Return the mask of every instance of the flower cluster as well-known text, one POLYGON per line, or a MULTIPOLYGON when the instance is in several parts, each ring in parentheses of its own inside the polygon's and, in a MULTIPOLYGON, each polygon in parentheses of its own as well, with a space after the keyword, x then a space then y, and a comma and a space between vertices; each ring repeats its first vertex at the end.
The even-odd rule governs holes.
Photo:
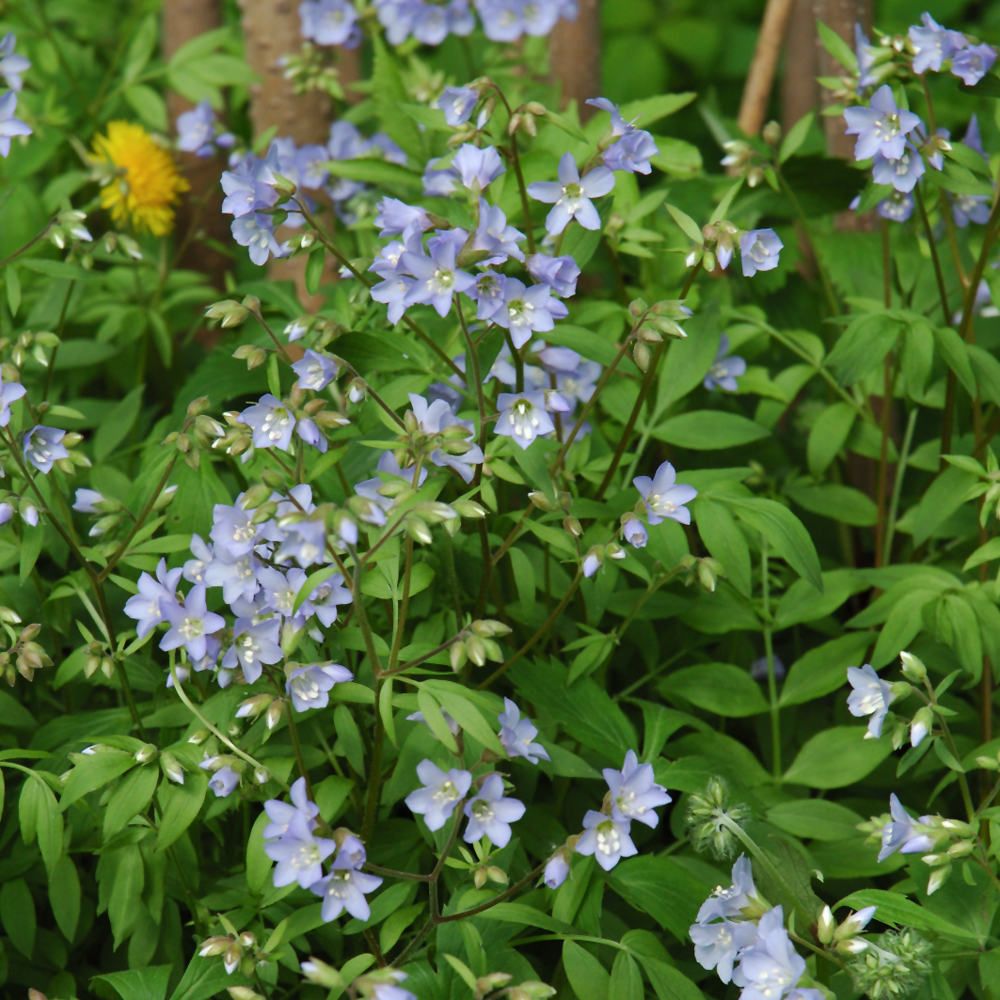
MULTIPOLYGON (((880 678, 870 664, 865 664, 860 668, 848 667, 847 678, 853 690, 848 698, 848 708, 855 717, 871 716, 865 738, 880 739, 890 705, 903 701, 915 691, 909 680, 920 686, 926 678, 926 668, 918 657, 904 650, 900 655, 906 680, 890 684, 880 678)), ((934 716, 932 703, 928 702, 916 711, 909 723, 904 720, 898 720, 893 727, 892 742, 894 749, 898 749, 904 741, 908 728, 910 747, 918 747, 931 732, 934 716)))
MULTIPOLYGON (((723 984, 733 983, 741 988, 740 1000, 824 1000, 827 993, 816 985, 806 972, 806 962, 795 949, 784 926, 783 906, 771 906, 756 889, 749 860, 741 855, 732 868, 732 884, 728 889, 717 888, 701 907, 689 932, 695 947, 695 958, 704 969, 716 970, 723 984)), ((818 933, 822 943, 845 955, 856 954, 869 946, 869 940, 859 936, 876 912, 873 905, 849 916, 838 927, 828 906, 818 920, 818 933)))
MULTIPOLYGON (((425 45, 439 45, 450 35, 467 36, 475 29, 475 20, 467 0, 449 0, 440 4, 419 0, 375 0, 376 13, 390 43, 399 45, 411 37, 425 45)), ((577 8, 574 0, 473 0, 487 39, 497 42, 516 42, 522 35, 547 36, 560 18, 575 20, 577 8)))
POLYGON ((27 58, 15 52, 16 36, 12 33, 7 33, 0 41, 0 74, 11 89, 0 98, 0 155, 6 158, 10 151, 12 138, 34 134, 31 127, 16 117, 18 94, 23 87, 22 75, 30 69, 32 64, 27 58))
POLYGON ((232 148, 237 142, 236 136, 224 130, 218 121, 210 102, 206 97, 195 108, 179 115, 176 120, 177 140, 177 147, 180 151, 193 153, 199 157, 205 158, 213 155, 219 150, 232 148))

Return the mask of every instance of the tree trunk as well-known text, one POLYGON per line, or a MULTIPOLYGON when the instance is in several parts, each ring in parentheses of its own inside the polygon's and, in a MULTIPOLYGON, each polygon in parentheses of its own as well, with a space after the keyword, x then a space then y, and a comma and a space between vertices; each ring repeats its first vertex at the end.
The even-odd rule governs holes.
MULTIPOLYGON (((290 137, 298 144, 326 144, 332 112, 330 98, 318 91, 295 95, 292 82, 286 79, 279 58, 298 52, 302 43, 297 0, 240 0, 247 61, 261 81, 250 86, 251 105, 250 114, 255 137, 275 127, 277 136, 290 137)), ((273 259, 268 270, 273 279, 294 281, 298 295, 308 311, 315 312, 323 303, 322 297, 309 295, 305 287, 304 273, 307 257, 303 256, 289 260, 273 259)), ((322 283, 336 280, 338 272, 328 256, 322 283)), ((285 240, 295 235, 297 230, 281 226, 277 232, 279 239, 285 240)))
POLYGON ((758 36, 753 59, 745 84, 738 119, 738 125, 746 136, 756 135, 764 124, 771 93, 773 81, 778 59, 794 0, 768 0, 758 36))
POLYGON ((550 64, 553 77, 561 83, 562 107, 566 106, 572 101, 576 101, 581 122, 587 121, 597 110, 583 103, 588 99, 601 96, 600 61, 600 23, 599 0, 579 0, 579 9, 576 21, 559 20, 550 35, 550 64))
MULTIPOLYGON (((228 237, 227 220, 221 214, 221 193, 219 179, 222 169, 219 157, 199 158, 192 153, 178 153, 179 165, 191 188, 178 208, 176 234, 178 242, 188 240, 178 265, 202 273, 218 288, 224 288, 224 274, 229 263, 228 258, 207 246, 199 233, 224 242, 228 237)), ((220 0, 164 0, 162 20, 164 58, 169 59, 183 44, 200 35, 220 27, 222 22, 220 0)), ((178 115, 192 108, 192 104, 176 92, 167 91, 167 104, 170 121, 174 123, 178 115)))
POLYGON ((794 0, 786 33, 784 74, 782 84, 782 125, 786 132, 807 113, 817 108, 819 101, 819 87, 816 78, 819 74, 818 54, 816 42, 816 21, 813 9, 813 0, 794 0))

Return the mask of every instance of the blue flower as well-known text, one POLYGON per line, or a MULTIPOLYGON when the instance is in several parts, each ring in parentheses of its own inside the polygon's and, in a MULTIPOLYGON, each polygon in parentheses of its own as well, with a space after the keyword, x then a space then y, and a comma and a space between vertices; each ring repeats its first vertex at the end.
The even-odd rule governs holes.
POLYGON ((639 130, 633 130, 624 135, 602 154, 603 163, 610 169, 647 175, 651 173, 650 157, 658 155, 659 151, 653 136, 647 132, 639 130))
POLYGON ((441 156, 429 160, 422 176, 423 194, 427 196, 447 197, 453 193, 460 180, 458 171, 449 166, 436 170, 436 165, 440 162, 441 156))
POLYGON ((327 707, 329 703, 329 692, 337 684, 353 680, 353 675, 346 667, 336 664, 306 666, 293 669, 288 675, 286 683, 286 691, 291 698, 295 710, 299 712, 327 707))
POLYGON ((168 602, 163 607, 163 611, 171 626, 160 642, 160 649, 171 650, 184 646, 191 661, 201 660, 206 654, 206 638, 208 634, 218 632, 226 626, 225 618, 206 609, 206 589, 204 583, 193 586, 185 598, 183 607, 174 602, 168 602))
POLYGON ((254 447, 265 448, 275 447, 286 452, 290 446, 295 420, 293 415, 283 402, 268 392, 258 402, 241 412, 240 421, 246 424, 252 429, 254 447))
POLYGON ((141 639, 164 620, 166 608, 177 605, 176 588, 182 572, 181 568, 167 570, 165 560, 161 558, 157 568, 155 578, 145 572, 141 573, 137 585, 138 593, 129 598, 124 607, 125 614, 137 621, 137 636, 141 639))
POLYGON ((66 435, 64 430, 42 426, 35 426, 24 435, 23 442, 23 452, 25 459, 43 474, 48 474, 56 461, 69 457, 69 452, 61 442, 66 435))
POLYGON ((208 787, 220 798, 228 797, 240 784, 240 774, 227 765, 221 768, 214 773, 208 783, 208 787))
POLYGON ((648 533, 646 528, 640 520, 634 516, 630 516, 622 525, 622 534, 625 540, 637 548, 642 548, 646 546, 648 539, 648 533))
POLYGON ((961 33, 943 28, 926 12, 920 16, 924 27, 910 26, 908 34, 914 48, 913 73, 920 74, 928 70, 937 72, 941 70, 944 61, 954 56, 955 52, 967 46, 968 42, 961 33))
POLYGON ((512 832, 510 824, 522 818, 526 810, 524 804, 516 799, 503 796, 504 786, 503 780, 499 774, 493 772, 485 779, 479 792, 465 804, 464 812, 469 822, 462 838, 468 843, 474 843, 486 835, 494 846, 501 848, 506 847, 510 840, 512 832))
POLYGON ((322 862, 337 850, 334 839, 315 837, 312 831, 312 822, 302 810, 297 810, 290 818, 286 831, 276 840, 265 843, 264 850, 268 857, 277 863, 273 873, 273 884, 279 888, 297 882, 303 888, 309 888, 323 877, 322 862))
POLYGON ((476 4, 481 19, 484 33, 489 40, 497 42, 514 42, 525 32, 521 14, 521 5, 515 0, 481 0, 476 4))
POLYGON ((996 50, 991 46, 985 43, 980 45, 967 47, 953 57, 951 71, 955 76, 960 77, 967 86, 973 86, 979 82, 993 66, 997 57, 996 50))
POLYGON ((902 155, 896 159, 887 159, 880 151, 876 152, 873 161, 873 178, 876 184, 891 185, 898 191, 905 193, 911 192, 926 169, 922 156, 915 147, 909 145, 902 155))
POLYGON ((72 506, 72 509, 82 513, 93 514, 101 513, 95 505, 106 501, 103 495, 96 491, 83 488, 78 488, 75 493, 75 501, 72 506))
POLYGON ((5 382, 0 377, 0 427, 7 427, 11 417, 11 404, 26 395, 26 388, 18 382, 9 381, 5 382))
MULTIPOLYGON (((881 849, 877 859, 880 863, 897 851, 904 854, 925 853, 934 849, 935 839, 915 828, 915 822, 902 806, 897 796, 893 793, 890 797, 890 809, 891 819, 883 828, 881 839, 881 849)), ((930 816, 922 816, 916 823, 925 824, 930 820, 930 816)))
POLYGON ((274 172, 278 169, 279 145, 272 143, 266 159, 262 160, 251 154, 238 161, 234 170, 222 172, 221 183, 226 197, 222 204, 222 212, 238 218, 274 206, 278 198, 278 194, 274 186, 275 182, 274 172))
POLYGON ((417 775, 424 787, 418 789, 408 795, 405 801, 411 812, 424 816, 424 820, 429 830, 435 831, 441 828, 452 814, 458 802, 464 798, 472 784, 472 775, 469 771, 454 769, 444 772, 428 759, 424 759, 416 766, 417 775))
POLYGON ((504 702, 505 711, 497 716, 501 726, 499 739, 509 757, 524 757, 532 764, 537 764, 539 759, 550 760, 549 754, 541 744, 532 742, 539 732, 529 718, 520 718, 520 709, 511 699, 505 697, 504 702))
POLYGON ((416 279, 403 298, 404 307, 415 304, 430 304, 442 318, 448 314, 455 293, 466 291, 475 285, 475 278, 455 266, 456 250, 453 242, 447 241, 437 245, 430 257, 405 250, 400 259, 401 269, 416 279))
POLYGON ((779 261, 779 253, 784 245, 773 229, 746 231, 740 235, 739 242, 743 275, 749 278, 759 271, 765 271, 777 268, 779 261))
POLYGON ((373 223, 380 228, 379 237, 402 235, 404 243, 411 234, 418 233, 430 228, 431 224, 425 209, 410 206, 395 198, 385 197, 375 205, 377 213, 373 223))
POLYGON ((479 92, 469 87, 445 87, 442 93, 437 99, 432 106, 443 111, 448 125, 455 127, 465 124, 469 119, 473 110, 480 99, 479 92))
POLYGON ((763 915, 758 922, 756 940, 749 948, 743 949, 739 955, 740 964, 733 974, 733 983, 744 988, 741 994, 742 1000, 774 1000, 781 997, 796 985, 806 970, 805 960, 797 953, 783 925, 783 912, 781 906, 777 906, 763 915))
POLYGON ((630 837, 630 822, 613 806, 611 816, 591 810, 586 813, 583 823, 585 832, 580 836, 575 848, 578 854, 594 856, 598 864, 606 871, 611 870, 622 857, 630 857, 636 855, 638 851, 630 837))
POLYGON ((676 484, 676 471, 669 461, 660 465, 652 479, 643 475, 632 480, 645 502, 649 524, 658 526, 666 517, 684 524, 690 524, 690 513, 685 505, 691 502, 697 495, 697 490, 688 484, 676 484))
POLYGON ((234 238, 239 245, 247 247, 251 261, 258 266, 264 265, 272 254, 276 258, 287 256, 290 250, 287 244, 280 244, 274 232, 274 224, 271 216, 257 213, 251 213, 235 218, 231 224, 231 231, 234 238))
POLYGON ((863 89, 878 84, 881 74, 874 73, 873 68, 879 50, 871 45, 860 24, 855 22, 855 52, 858 63, 859 79, 856 92, 860 95, 863 89))
POLYGON ((319 391, 323 390, 336 376, 338 372, 338 366, 333 360, 311 349, 307 349, 302 359, 292 364, 292 368, 299 377, 297 383, 298 388, 319 391))
POLYGON ((569 863, 565 855, 561 851, 548 860, 543 875, 543 880, 550 889, 556 889, 564 883, 569 874, 569 863))
POLYGON ((602 772, 609 789, 613 806, 627 819, 634 819, 654 829, 660 820, 654 809, 673 802, 666 789, 655 782, 652 763, 639 763, 634 750, 628 750, 621 771, 606 767, 602 772))
POLYGON ((635 130, 634 122, 626 122, 621 116, 618 106, 606 98, 600 97, 599 98, 587 99, 585 103, 609 113, 611 120, 612 136, 619 137, 635 130))
POLYGON ((491 145, 481 149, 467 142, 461 146, 452 159, 452 164, 458 172, 462 184, 477 195, 506 170, 495 148, 491 145))
POLYGON ((277 799, 267 800, 264 804, 265 811, 271 822, 264 827, 263 840, 269 840, 285 835, 295 815, 301 812, 308 821, 319 815, 319 807, 308 800, 305 780, 302 776, 292 784, 290 792, 292 805, 277 799))
POLYGON ((503 308, 505 301, 505 286, 508 279, 501 274, 488 270, 483 272, 477 277, 475 288, 467 293, 477 301, 477 320, 491 320, 503 308))
POLYGON ((555 257, 542 253, 538 253, 527 259, 526 266, 531 277, 537 282, 548 284, 554 294, 563 297, 572 297, 576 292, 577 281, 581 272, 573 257, 567 255, 555 257))
POLYGON ((227 670, 235 669, 237 665, 242 667, 245 679, 249 683, 254 683, 261 676, 263 664, 280 663, 284 658, 284 654, 279 644, 279 621, 275 618, 265 619, 255 624, 249 618, 238 618, 234 626, 234 643, 225 656, 222 665, 227 670))
POLYGON ((727 889, 717 888, 713 893, 701 906, 696 918, 699 924, 705 924, 717 919, 725 919, 743 916, 742 911, 758 896, 753 879, 751 862, 742 854, 734 864, 731 874, 732 885, 727 889))
POLYGON ((559 180, 554 182, 534 182, 528 185, 528 193, 533 199, 554 205, 546 218, 546 229, 551 236, 560 234, 574 217, 585 229, 596 230, 600 228, 600 217, 591 199, 606 195, 614 188, 614 173, 605 166, 596 167, 581 179, 575 162, 571 153, 567 152, 561 158, 558 172, 559 180))
POLYGON ((387 305, 387 319, 394 325, 399 322, 406 308, 406 299, 409 292, 415 283, 414 278, 397 274, 388 277, 370 289, 370 295, 374 301, 387 305))
POLYGON ((471 482, 474 474, 473 466, 480 464, 485 460, 479 445, 471 444, 471 439, 474 435, 474 427, 471 421, 459 419, 445 400, 440 399, 429 404, 426 398, 410 392, 409 397, 412 410, 421 431, 432 437, 440 434, 450 427, 464 427, 467 431, 466 442, 470 445, 468 450, 461 454, 453 454, 438 448, 431 452, 430 459, 436 466, 454 468, 466 483, 471 482))
POLYGON ((177 117, 176 124, 178 135, 177 145, 179 150, 193 153, 202 158, 212 155, 215 151, 214 138, 216 130, 216 117, 209 100, 205 98, 192 110, 182 113, 177 117))
POLYGON ((480 263, 484 266, 502 264, 510 257, 523 262, 524 254, 517 245, 517 241, 524 239, 524 235, 514 227, 507 224, 506 217, 500 206, 491 206, 480 196, 479 203, 479 222, 472 247, 474 251, 485 251, 494 255, 480 263))
POLYGON ((4 77, 12 90, 19 93, 23 86, 21 75, 29 70, 32 64, 26 57, 15 53, 16 35, 8 32, 0 41, 0 76, 4 77))
POLYGON ((537 436, 550 433, 556 429, 546 409, 546 400, 544 390, 520 393, 499 393, 497 400, 500 415, 495 427, 495 434, 502 436, 509 436, 523 449, 527 449, 537 436))
POLYGON ((14 116, 17 103, 17 94, 13 90, 0 97, 0 154, 5 158, 10 154, 11 137, 33 135, 31 127, 14 116))
POLYGON ((893 699, 891 686, 881 679, 870 664, 864 664, 862 668, 847 667, 847 678, 853 689, 848 698, 848 709, 854 717, 872 716, 868 728, 868 736, 880 739, 884 718, 893 699))
POLYGON ((848 126, 845 133, 859 136, 855 149, 855 160, 863 160, 873 157, 876 151, 880 151, 887 159, 898 159, 905 152, 905 136, 920 123, 919 117, 911 112, 898 107, 890 87, 884 84, 872 97, 870 107, 855 106, 845 109, 844 114, 848 126))
POLYGON ((729 337, 722 333, 715 359, 704 380, 704 387, 711 391, 720 388, 734 393, 738 388, 737 377, 743 375, 746 371, 746 362, 742 357, 728 355, 729 347, 729 337))
POLYGON ((515 348, 520 348, 531 339, 533 333, 553 330, 556 319, 565 318, 568 314, 567 306, 551 295, 551 288, 546 284, 534 285, 528 288, 516 278, 507 278, 504 284, 504 305, 492 317, 494 324, 509 330, 515 348))
POLYGON ((302 38, 310 39, 323 46, 344 45, 351 37, 357 17, 354 5, 343 0, 304 0, 299 7, 302 38))
POLYGON ((752 945, 756 939, 756 926, 748 921, 723 920, 710 923, 697 923, 690 926, 689 934, 694 945, 695 960, 704 968, 708 970, 716 969, 721 981, 727 984, 732 980, 734 965, 741 951, 752 945))
POLYGON ((341 851, 334 862, 330 874, 317 880, 309 887, 312 892, 323 899, 321 914, 323 920, 327 922, 334 920, 345 910, 352 916, 363 921, 368 920, 371 915, 370 907, 365 895, 372 892, 382 884, 382 878, 359 871, 345 851, 341 851))
POLYGON ((879 202, 876 208, 877 214, 883 218, 900 223, 906 222, 911 217, 914 205, 914 200, 911 194, 894 191, 890 196, 879 202))

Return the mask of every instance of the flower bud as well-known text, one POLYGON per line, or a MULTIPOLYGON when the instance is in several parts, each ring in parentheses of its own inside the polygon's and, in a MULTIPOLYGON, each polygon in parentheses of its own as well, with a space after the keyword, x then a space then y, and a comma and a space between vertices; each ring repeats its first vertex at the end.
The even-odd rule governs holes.
POLYGON ((223 953, 232 943, 230 937, 218 936, 212 936, 203 941, 199 948, 199 956, 205 958, 214 957, 223 953))
POLYGON ((257 784, 263 785, 271 778, 267 768, 262 766, 255 769, 254 774, 254 779, 257 784))
POLYGON ((951 868, 950 864, 938 868, 932 873, 928 882, 927 891, 928 895, 932 894, 944 885, 951 873, 951 868))
POLYGON ((563 520, 562 525, 565 531, 575 538, 580 538, 583 533, 582 525, 576 517, 568 516, 563 520))
POLYGON ((765 142, 769 145, 773 147, 777 146, 781 141, 782 137, 782 129, 780 125, 777 121, 770 121, 764 127, 761 134, 765 142))
POLYGON ((155 758, 158 752, 157 748, 151 743, 146 743, 134 755, 135 759, 138 763, 143 765, 149 762, 155 758))
POLYGON ((157 511, 165 508, 174 500, 177 490, 177 485, 169 485, 163 489, 154 504, 153 509, 157 511))
POLYGON ((275 697, 269 694, 263 693, 251 697, 240 703, 235 714, 235 718, 255 718, 267 709, 275 697))
POLYGON ((489 866, 485 869, 487 877, 494 883, 505 885, 509 884, 509 879, 507 875, 503 870, 496 866, 489 866))
POLYGON ((892 701, 894 703, 904 700, 912 693, 913 688, 907 681, 897 681, 891 685, 892 701))
POLYGON ((480 868, 475 871, 474 876, 474 882, 476 889, 482 889, 487 880, 487 874, 485 870, 480 868))
POLYGON ((994 758, 984 756, 980 756, 975 759, 977 766, 983 769, 994 771, 1000 770, 1000 763, 994 758))
POLYGON ((188 742, 197 745, 204 743, 210 735, 209 729, 199 729, 188 738, 188 742))
POLYGON ((276 700, 271 704, 267 710, 266 719, 266 724, 268 729, 273 729, 280 723, 284 710, 284 700, 276 700))
POLYGON ((473 634, 468 637, 465 642, 465 646, 468 657, 476 666, 483 666, 486 661, 486 649, 484 640, 478 636, 473 634))
POLYGON ((429 545, 433 540, 433 536, 426 522, 419 517, 411 515, 406 520, 405 527, 408 534, 416 541, 420 544, 429 545))
POLYGON ((487 515, 484 507, 475 501, 471 500, 460 500, 451 502, 451 506, 461 517, 468 518, 483 518, 487 515))
POLYGON ((961 840, 947 848, 947 854, 953 858, 962 858, 967 856, 975 850, 975 844, 969 840, 961 840))
POLYGON ((175 783, 183 785, 185 780, 185 773, 176 757, 165 750, 160 756, 160 763, 161 769, 167 778, 175 783))
POLYGON ((524 981, 516 987, 508 988, 508 1000, 545 1000, 556 995, 556 989, 539 981, 524 981))
POLYGON ((632 319, 637 319, 650 308, 642 298, 636 298, 629 304, 628 308, 629 314, 632 319))
POLYGON ((820 942, 824 944, 830 944, 833 939, 834 932, 836 928, 836 921, 831 909, 827 904, 823 909, 817 922, 817 936, 820 942))
POLYGON ((187 412, 187 416, 194 418, 206 412, 210 406, 210 399, 205 395, 194 400, 188 405, 187 412))
POLYGON ((234 1000, 264 1000, 264 998, 249 987, 241 986, 228 986, 227 991, 234 1000))
POLYGON ((466 645, 461 640, 452 644, 449 650, 449 657, 451 666, 454 672, 458 672, 464 665, 467 659, 466 645))
POLYGON ((650 349, 645 342, 638 340, 633 347, 633 359, 638 368, 643 372, 647 372, 651 358, 651 354, 650 349))
POLYGON ((556 506, 542 491, 533 491, 528 494, 529 501, 537 508, 545 512, 550 512, 556 510, 556 506))
POLYGON ((301 963, 301 971, 308 982, 330 989, 338 988, 342 991, 346 988, 338 971, 331 966, 314 957, 301 963))
POLYGON ((242 305, 234 300, 229 299, 214 303, 206 309, 205 315, 208 320, 219 320, 222 327, 227 328, 238 326, 245 322, 249 314, 248 310, 242 305))
POLYGON ((916 684, 922 684, 927 676, 927 671, 926 667, 920 659, 911 653, 904 651, 900 653, 900 658, 902 662, 902 673, 908 680, 916 684))
POLYGON ((933 714, 930 706, 923 706, 915 715, 912 720, 910 727, 910 740, 912 748, 918 746, 927 735, 933 723, 933 714))
POLYGON ((232 974, 239 965, 242 957, 242 949, 238 941, 233 941, 228 946, 223 956, 224 966, 228 974, 232 974))

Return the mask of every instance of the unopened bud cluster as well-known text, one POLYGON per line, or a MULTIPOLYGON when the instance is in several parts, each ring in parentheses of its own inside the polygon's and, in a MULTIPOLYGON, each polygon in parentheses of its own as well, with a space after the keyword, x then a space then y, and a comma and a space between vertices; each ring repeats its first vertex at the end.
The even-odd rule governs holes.
POLYGON ((485 619, 472 621, 469 626, 460 633, 458 638, 449 649, 450 662, 453 670, 458 672, 468 660, 477 666, 484 666, 487 661, 502 662, 504 658, 501 650, 494 637, 508 635, 511 631, 510 627, 496 620, 485 619))

